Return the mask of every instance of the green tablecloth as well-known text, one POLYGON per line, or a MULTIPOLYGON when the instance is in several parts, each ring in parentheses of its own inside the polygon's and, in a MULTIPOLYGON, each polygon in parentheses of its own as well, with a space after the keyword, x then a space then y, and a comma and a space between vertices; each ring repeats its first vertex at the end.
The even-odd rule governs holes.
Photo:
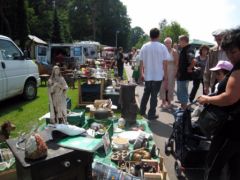
MULTIPOLYGON (((111 161, 111 156, 113 152, 111 151, 106 155, 103 148, 101 148, 101 149, 95 152, 94 161, 98 162, 115 167, 117 167, 117 164, 111 161)), ((146 128, 145 129, 144 131, 147 133, 152 133, 150 129, 146 120, 144 119, 141 119, 137 120, 137 122, 138 125, 142 125, 146 128)), ((155 143, 152 138, 152 140, 149 141, 149 149, 151 149, 153 144, 155 144, 155 143)), ((112 119, 114 123, 114 128, 115 126, 116 128, 118 119, 116 117, 112 119)), ((133 150, 133 144, 130 144, 129 146, 129 150, 133 150)), ((131 128, 127 126, 125 129, 126 131, 130 129, 131 128)), ((114 132, 113 136, 118 135, 116 134, 119 134, 114 132)), ((88 120, 87 116, 85 122, 88 120)), ((73 136, 72 138, 74 138, 73 136)), ((44 126, 45 128, 45 125, 44 126)))
MULTIPOLYGON (((102 163, 108 165, 115 167, 117 167, 117 164, 111 161, 111 156, 113 152, 111 150, 106 156, 105 153, 101 151, 100 153, 98 152, 95 153, 94 161, 102 163)), ((146 120, 142 119, 141 120, 137 120, 138 125, 139 124, 143 124, 145 128, 145 132, 150 133, 152 133, 150 129, 146 120)), ((152 138, 152 140, 149 141, 149 149, 151 150, 153 144, 155 144, 155 143, 152 138)), ((129 149, 132 150, 133 150, 133 144, 130 144, 129 149)), ((115 121, 114 123, 115 127, 117 125, 117 121, 115 121)), ((125 130, 128 130, 129 128, 130 127, 126 127, 125 130)), ((119 134, 115 132, 113 136, 119 134)))

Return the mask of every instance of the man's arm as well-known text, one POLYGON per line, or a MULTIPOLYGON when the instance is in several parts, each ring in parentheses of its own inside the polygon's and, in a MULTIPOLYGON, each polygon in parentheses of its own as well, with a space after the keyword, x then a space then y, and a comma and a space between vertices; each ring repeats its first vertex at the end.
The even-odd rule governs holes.
POLYGON ((173 53, 174 63, 176 68, 175 69, 175 75, 174 73, 175 77, 176 77, 178 69, 179 60, 179 56, 178 52, 174 49, 173 48, 173 53))
POLYGON ((192 72, 194 67, 196 63, 196 60, 193 58, 191 61, 191 62, 187 69, 188 72, 192 72))
POLYGON ((140 60, 140 76, 142 80, 143 82, 144 80, 144 71, 143 60, 140 60))
POLYGON ((228 83, 227 81, 226 91, 218 95, 214 96, 209 96, 203 95, 198 98, 198 101, 202 104, 208 104, 208 103, 219 106, 228 106, 233 104, 237 102, 240 98, 240 92, 239 94, 240 88, 240 82, 239 84, 240 78, 240 70, 236 70, 238 71, 233 72, 229 78, 228 83))
POLYGON ((190 49, 188 52, 188 54, 187 54, 189 66, 188 65, 187 70, 188 72, 192 72, 192 71, 196 63, 194 52, 194 51, 190 49))

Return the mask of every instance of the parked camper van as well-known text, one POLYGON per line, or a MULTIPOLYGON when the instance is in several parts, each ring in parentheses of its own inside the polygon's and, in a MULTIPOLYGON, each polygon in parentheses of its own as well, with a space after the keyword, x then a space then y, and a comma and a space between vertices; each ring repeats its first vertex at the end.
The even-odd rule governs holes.
POLYGON ((83 46, 83 51, 86 58, 89 59, 96 59, 101 57, 99 57, 100 47, 100 43, 95 41, 82 41, 77 43, 75 43, 81 46, 82 48, 83 46))
MULTIPOLYGON (((72 69, 81 65, 85 63, 85 57, 83 51, 83 47, 77 44, 72 44, 62 43, 60 44, 50 44, 47 46, 40 45, 36 46, 35 53, 36 51, 36 60, 40 66, 44 66, 48 70, 48 74, 53 65, 58 64, 67 66, 67 68, 72 69)), ((39 73, 42 74, 42 72, 39 73)))
POLYGON ((37 87, 40 81, 37 65, 32 60, 26 59, 23 53, 11 39, 5 36, 0 35, 0 101, 12 97, 16 95, 22 94, 26 100, 30 100, 35 98, 37 94, 37 87))

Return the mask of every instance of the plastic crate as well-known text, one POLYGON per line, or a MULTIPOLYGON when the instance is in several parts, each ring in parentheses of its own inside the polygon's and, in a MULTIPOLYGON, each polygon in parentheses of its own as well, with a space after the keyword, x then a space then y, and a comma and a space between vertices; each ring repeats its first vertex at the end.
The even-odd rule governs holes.
MULTIPOLYGON (((71 115, 70 113, 67 117, 67 120, 70 125, 75 125, 79 127, 83 127, 81 126, 85 125, 85 110, 78 110, 74 111, 71 115), (80 114, 78 115, 74 114, 74 112, 80 114)), ((50 123, 50 119, 48 118, 46 118, 46 124, 49 124, 50 123)))
POLYGON ((67 98, 66 101, 67 105, 67 109, 71 109, 72 103, 70 98, 67 98))
MULTIPOLYGON (((92 119, 88 119, 83 127, 83 128, 87 130, 88 129, 89 129, 92 123, 95 122, 101 124, 102 124, 107 128, 106 131, 107 132, 108 132, 110 139, 113 135, 113 121, 108 119, 100 120, 92 119)), ((105 134, 97 134, 96 133, 95 138, 103 138, 101 137, 105 134)))

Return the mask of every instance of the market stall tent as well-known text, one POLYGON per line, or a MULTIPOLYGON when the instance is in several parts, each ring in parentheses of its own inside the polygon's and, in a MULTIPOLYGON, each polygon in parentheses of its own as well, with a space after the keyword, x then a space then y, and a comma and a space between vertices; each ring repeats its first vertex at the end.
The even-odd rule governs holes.
POLYGON ((196 49, 200 49, 198 48, 202 45, 206 45, 210 47, 212 47, 216 44, 209 42, 197 39, 193 39, 191 40, 190 40, 189 44, 190 44, 196 49))

